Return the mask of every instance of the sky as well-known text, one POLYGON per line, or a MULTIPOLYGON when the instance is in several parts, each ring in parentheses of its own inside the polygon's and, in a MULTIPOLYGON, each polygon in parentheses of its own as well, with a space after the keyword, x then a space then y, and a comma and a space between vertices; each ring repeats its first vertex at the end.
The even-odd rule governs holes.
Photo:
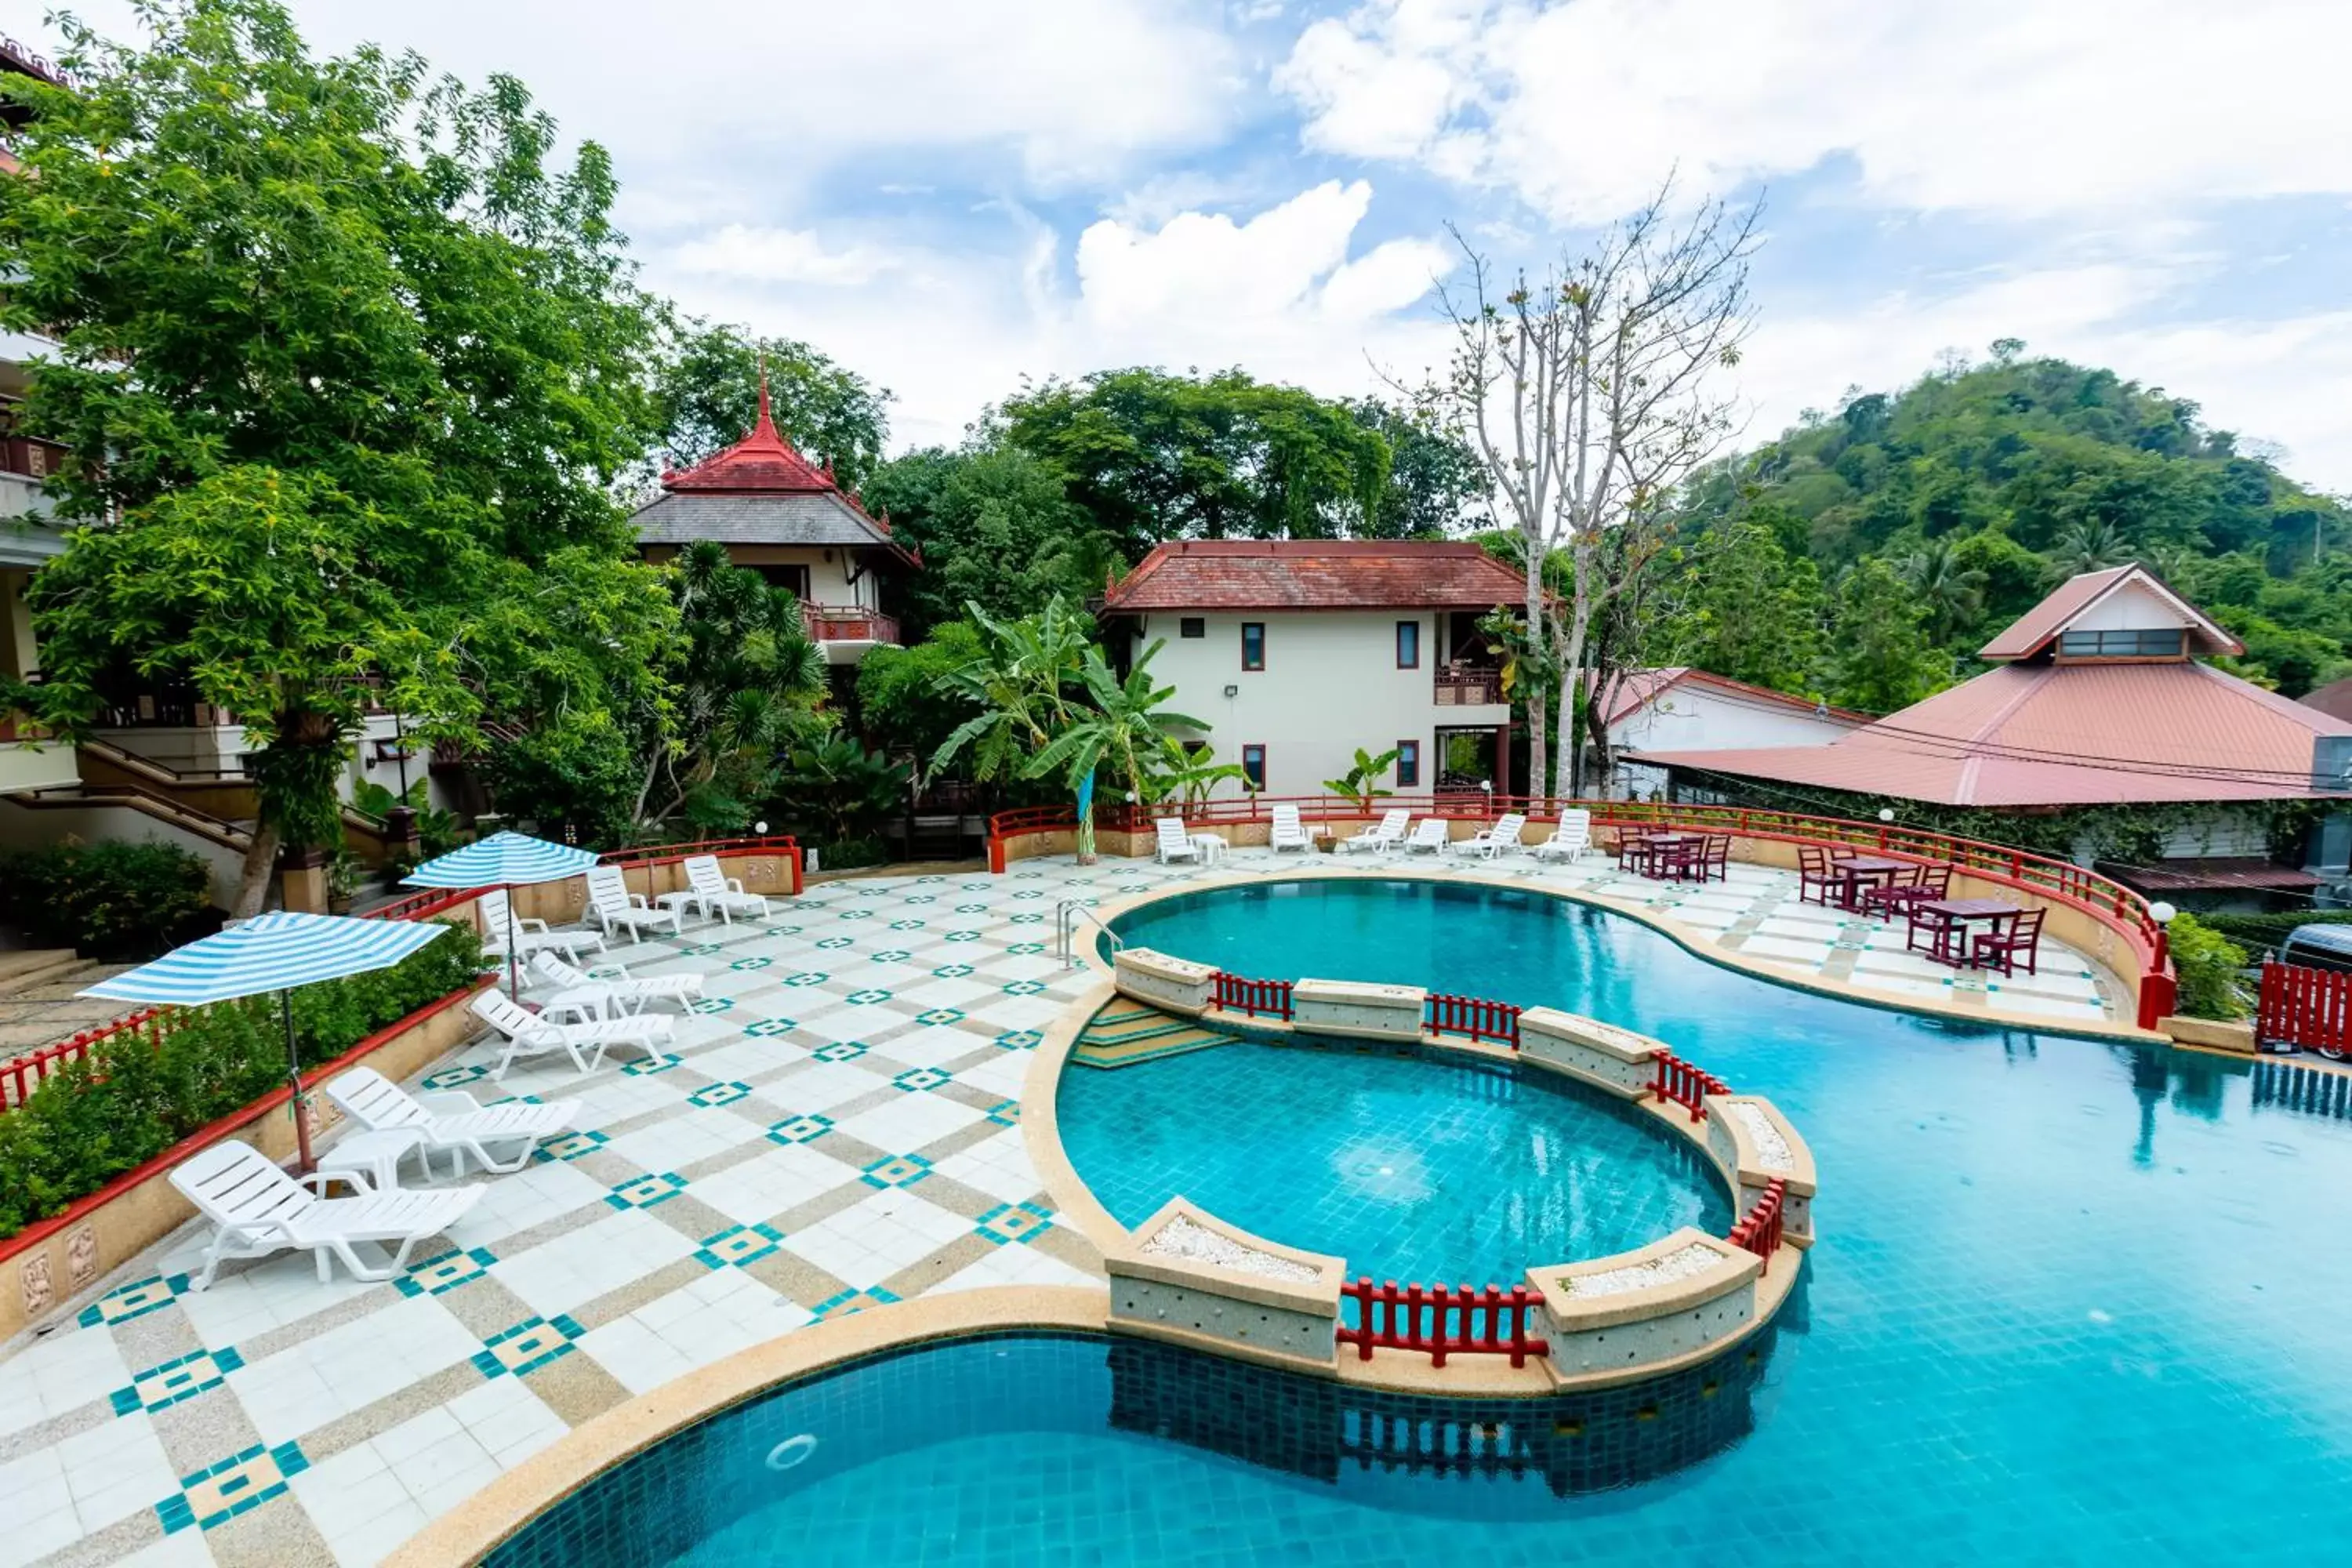
MULTIPOLYGON (((2352 4, 2331 0, 682 0, 625 6, 608 0, 291 0, 315 47, 412 48, 463 78, 516 74, 572 135, 610 149, 644 281, 696 313, 807 341, 892 391, 892 447, 956 442, 982 409, 1032 380, 1127 364, 1244 369, 1332 395, 1419 383, 1448 346, 1435 290, 1463 282, 1465 245, 1503 270, 1540 270, 1672 180, 1678 197, 1765 201, 1753 281, 1759 321, 1734 382, 1749 445, 1853 389, 1891 390, 2005 336, 2183 395, 2319 489, 2352 493, 2352 110, 2339 75, 2352 47, 2352 4)), ((126 37, 132 22, 120 0, 88 0, 81 14, 126 37)), ((17 36, 53 43, 53 30, 11 16, 17 36)))

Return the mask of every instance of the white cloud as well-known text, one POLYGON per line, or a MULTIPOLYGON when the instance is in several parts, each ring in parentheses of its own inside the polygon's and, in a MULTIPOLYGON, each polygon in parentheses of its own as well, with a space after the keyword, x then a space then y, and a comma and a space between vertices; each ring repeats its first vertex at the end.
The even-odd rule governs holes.
POLYGON ((1673 169, 1696 192, 1793 174, 1841 155, 1853 159, 1866 199, 1899 207, 2027 214, 2352 190, 2352 106, 2333 79, 2352 37, 2352 8, 2298 0, 2113 0, 2098 5, 2033 0, 1975 0, 1969 5, 1890 5, 1875 0, 1370 0, 1347 17, 1307 27, 1276 79, 1306 110, 1308 146, 1358 157, 1414 160, 1454 176, 1507 187, 1563 222, 1603 221, 1634 206, 1673 169))
POLYGON ((789 228, 756 228, 731 223, 707 237, 682 244, 674 254, 675 266, 688 272, 785 284, 853 285, 865 283, 895 264, 893 258, 877 247, 860 245, 830 251, 814 232, 789 228))

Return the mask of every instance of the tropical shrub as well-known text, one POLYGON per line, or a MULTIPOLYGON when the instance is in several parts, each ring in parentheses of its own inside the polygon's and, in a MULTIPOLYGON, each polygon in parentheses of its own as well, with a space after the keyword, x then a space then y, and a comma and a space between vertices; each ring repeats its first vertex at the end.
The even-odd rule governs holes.
MULTIPOLYGON (((57 1212, 285 1082, 286 1049, 278 998, 267 995, 165 1014, 160 1036, 143 1028, 114 1036, 52 1078, 15 1110, 0 1114, 0 1238, 57 1212)), ((479 941, 469 926, 453 923, 452 931, 389 970, 301 988, 291 995, 298 1054, 306 1068, 333 1059, 365 1037, 474 981, 482 964, 479 941)))
POLYGON ((2246 1016, 2247 1008, 2240 980, 2249 958, 2246 950, 2200 921, 2194 914, 2177 915, 2168 927, 2170 950, 2178 976, 2177 1011, 2186 1016, 2231 1021, 2246 1016))
POLYGON ((851 858, 858 843, 872 840, 878 826, 905 805, 908 770, 852 739, 836 735, 791 750, 778 782, 780 793, 770 807, 777 817, 819 848, 821 865, 875 864, 851 858))
POLYGON ((0 857, 0 919, 20 926, 29 946, 73 948, 84 957, 119 962, 147 959, 202 932, 211 899, 210 868, 199 856, 163 843, 68 842, 0 857))

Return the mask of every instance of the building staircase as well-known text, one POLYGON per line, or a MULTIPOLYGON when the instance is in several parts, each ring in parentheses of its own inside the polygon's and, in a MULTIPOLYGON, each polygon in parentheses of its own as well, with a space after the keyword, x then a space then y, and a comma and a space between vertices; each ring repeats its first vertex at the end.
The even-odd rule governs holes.
POLYGON ((1071 1058, 1077 1066, 1110 1069, 1234 1043, 1234 1037, 1122 996, 1117 997, 1094 1016, 1080 1034, 1071 1058))

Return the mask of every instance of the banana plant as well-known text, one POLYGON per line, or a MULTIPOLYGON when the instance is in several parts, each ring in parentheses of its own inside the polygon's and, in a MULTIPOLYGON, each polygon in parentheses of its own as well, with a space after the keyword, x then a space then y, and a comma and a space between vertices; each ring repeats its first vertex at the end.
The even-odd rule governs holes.
POLYGON ((1324 780, 1322 786, 1327 793, 1349 798, 1361 815, 1370 816, 1373 798, 1391 795, 1394 791, 1375 785, 1374 781, 1390 772, 1401 754, 1401 748, 1393 748, 1377 756, 1360 747, 1355 752, 1354 763, 1341 778, 1324 780))

